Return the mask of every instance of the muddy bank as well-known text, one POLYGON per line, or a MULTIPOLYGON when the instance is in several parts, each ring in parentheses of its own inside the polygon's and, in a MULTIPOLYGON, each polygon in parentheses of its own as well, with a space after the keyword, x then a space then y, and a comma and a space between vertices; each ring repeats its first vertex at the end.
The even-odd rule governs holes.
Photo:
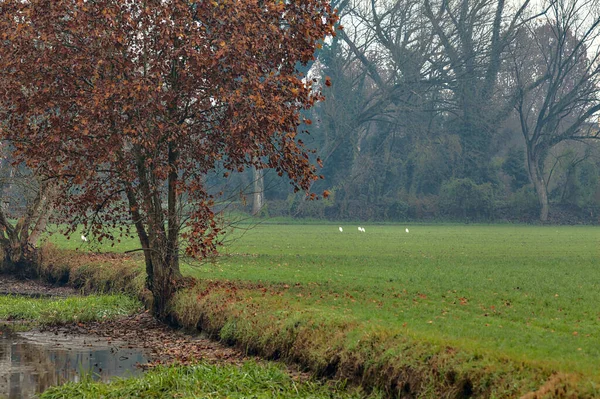
MULTIPOLYGON (((5 373, 0 366, 0 391, 11 397, 30 397, 33 391, 16 392, 28 386, 36 386, 35 392, 41 392, 49 386, 79 380, 81 372, 92 373, 95 378, 106 380, 114 376, 133 375, 156 365, 189 364, 199 361, 204 361, 216 364, 240 364, 251 359, 259 361, 256 357, 247 356, 239 350, 197 334, 190 334, 158 322, 149 312, 141 312, 130 316, 96 322, 76 323, 35 327, 27 332, 12 332, 10 328, 16 326, 13 321, 0 320, 0 324, 6 327, 0 334, 4 345, 0 352, 5 357, 5 373), (37 367, 36 364, 56 364, 56 367, 37 367), (10 389, 15 395, 10 396, 10 389)), ((79 290, 68 287, 57 287, 41 281, 29 280, 18 280, 10 276, 0 275, 0 295, 24 295, 28 297, 50 297, 58 299, 80 294, 79 290)), ((290 367, 288 372, 295 380, 306 380, 311 377, 290 367)))
POLYGON ((0 274, 0 295, 22 295, 30 297, 65 297, 79 294, 79 291, 71 287, 65 286, 55 286, 39 280, 21 280, 9 275, 0 274))
MULTIPOLYGON (((141 364, 142 367, 151 367, 158 364, 169 364, 175 362, 186 364, 198 360, 215 361, 239 364, 249 359, 238 350, 223 345, 206 337, 191 335, 167 326, 159 322, 146 311, 132 316, 111 320, 34 328, 31 332, 25 334, 32 337, 41 337, 40 345, 51 346, 71 341, 76 343, 80 340, 88 345, 101 342, 103 346, 111 347, 115 350, 138 348, 143 349, 147 356, 148 362, 141 364)), ((29 297, 41 297, 64 298, 81 293, 77 290, 66 286, 57 287, 39 280, 21 280, 5 275, 0 275, 0 295, 23 295, 29 297)), ((4 321, 0 320, 0 324, 13 324, 9 321, 4 321)))
MULTIPOLYGON (((217 364, 231 364, 240 365, 246 361, 251 360, 259 362, 264 359, 257 356, 248 356, 238 349, 222 344, 203 335, 193 334, 167 326, 159 322, 146 311, 129 317, 106 321, 44 327, 40 332, 50 332, 59 337, 87 337, 104 339, 117 350, 132 348, 141 348, 148 358, 148 362, 138 366, 145 369, 158 365, 181 364, 191 364, 198 361, 204 361, 217 364)), ((299 381, 304 381, 311 378, 311 374, 299 371, 298 367, 288 365, 287 370, 292 378, 299 381)))
POLYGON ((39 330, 43 332, 50 332, 62 339, 70 337, 80 337, 84 336, 104 339, 116 349, 133 348, 143 348, 148 355, 149 362, 141 367, 150 367, 160 364, 170 364, 174 362, 182 364, 188 364, 200 360, 238 364, 250 359, 238 350, 223 345, 206 337, 188 334, 182 331, 171 328, 157 321, 147 311, 132 316, 114 320, 45 327, 39 330))

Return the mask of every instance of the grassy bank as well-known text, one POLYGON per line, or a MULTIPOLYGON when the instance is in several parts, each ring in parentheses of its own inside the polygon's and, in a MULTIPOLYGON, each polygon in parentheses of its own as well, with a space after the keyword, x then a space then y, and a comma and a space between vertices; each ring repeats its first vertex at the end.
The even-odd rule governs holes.
POLYGON ((20 296, 0 296, 0 321, 23 322, 33 325, 38 324, 62 324, 93 321, 115 318, 132 314, 141 309, 141 303, 131 297, 122 295, 91 295, 91 296, 54 299, 48 298, 32 298, 20 296))
POLYGON ((337 315, 399 330, 430 341, 437 341, 475 350, 494 351, 519 359, 538 360, 567 371, 596 372, 600 363, 599 326, 600 281, 598 277, 600 229, 592 227, 466 226, 413 226, 406 234, 403 228, 394 226, 371 226, 364 235, 348 225, 348 233, 340 233, 333 226, 259 226, 225 248, 231 255, 188 271, 192 275, 205 279, 256 282, 283 292, 285 300, 277 298, 283 308, 297 304, 325 317, 337 315))
MULTIPOLYGON (((52 388, 40 395, 40 399, 77 398, 83 399, 110 398, 226 398, 236 399, 255 398, 257 399, 288 398, 324 399, 328 398, 351 399, 366 398, 360 392, 347 390, 343 385, 325 385, 313 382, 296 382, 285 371, 273 364, 260 364, 249 362, 242 366, 224 365, 218 366, 202 363, 192 366, 157 367, 138 378, 118 379, 108 384, 94 381, 90 378, 77 383, 68 383, 59 387, 52 388)), ((374 394, 368 397, 374 399, 380 396, 374 394)))
POLYGON ((222 257, 210 263, 188 265, 184 271, 203 280, 195 288, 179 294, 173 305, 181 325, 208 330, 253 352, 300 362, 319 374, 346 377, 366 385, 377 385, 391 393, 404 393, 425 397, 514 397, 538 390, 537 394, 598 396, 600 356, 599 338, 600 316, 595 305, 600 302, 600 282, 597 277, 599 231, 596 227, 422 225, 408 226, 365 226, 367 233, 359 233, 356 226, 342 225, 345 233, 339 233, 337 225, 261 225, 246 231, 241 229, 232 235, 222 257))
MULTIPOLYGON (((163 366, 153 369, 141 376, 115 380, 108 383, 102 383, 93 378, 91 371, 81 380, 50 388, 38 397, 43 398, 147 398, 151 397, 172 398, 186 397, 223 398, 320 398, 381 398, 378 394, 365 395, 358 388, 350 389, 339 383, 324 384, 316 381, 295 381, 286 370, 272 363, 247 362, 242 365, 201 363, 190 366, 175 365, 163 366)), ((43 325, 79 324, 94 321, 104 321, 130 315, 141 310, 142 306, 140 302, 127 295, 108 295, 73 296, 60 298, 34 298, 26 296, 0 296, 0 323, 9 323, 14 328, 21 330, 43 325)))

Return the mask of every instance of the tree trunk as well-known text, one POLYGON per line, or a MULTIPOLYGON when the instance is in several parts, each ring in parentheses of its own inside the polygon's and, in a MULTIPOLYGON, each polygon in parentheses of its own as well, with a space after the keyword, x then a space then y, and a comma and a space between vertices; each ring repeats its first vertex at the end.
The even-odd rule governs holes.
POLYGON ((164 223, 161 217, 157 221, 160 225, 162 233, 157 235, 152 243, 156 246, 152 262, 153 272, 152 276, 153 310, 156 317, 164 321, 169 318, 170 310, 168 305, 178 288, 182 276, 179 265, 179 239, 180 223, 178 211, 179 195, 176 190, 179 178, 177 164, 179 156, 179 152, 173 143, 168 144, 168 159, 170 170, 168 177, 167 210, 167 229, 164 228, 164 223))
POLYGON ((1 271, 21 278, 35 278, 38 274, 37 250, 26 238, 21 236, 18 231, 8 224, 2 211, 0 214, 0 223, 4 233, 0 239, 1 263, 1 271))
POLYGON ((178 257, 171 257, 169 262, 153 250, 153 255, 151 256, 152 272, 148 277, 147 283, 152 293, 153 299, 153 312, 154 316, 163 321, 167 321, 170 313, 169 302, 177 291, 181 277, 181 274, 179 266, 178 257))
MULTIPOLYGON (((152 311, 155 317, 162 321, 168 321, 170 313, 169 302, 179 287, 179 283, 182 277, 179 265, 179 257, 173 253, 173 248, 168 247, 166 237, 151 233, 149 243, 148 249, 144 251, 147 272, 146 285, 152 294, 153 300, 152 311)), ((152 230, 151 223, 148 230, 152 230)))
POLYGON ((38 249, 26 243, 22 243, 19 239, 11 239, 2 243, 2 272, 10 274, 22 279, 30 279, 38 277, 39 273, 38 266, 38 249))
POLYGON ((34 211, 30 218, 25 223, 24 229, 20 234, 25 245, 33 248, 37 248, 38 242, 44 232, 45 232, 47 224, 55 208, 55 202, 58 196, 58 191, 59 187, 56 181, 52 180, 41 182, 39 191, 34 203, 34 211))
POLYGON ((264 206, 264 175, 262 169, 253 168, 253 198, 252 215, 258 215, 264 206))
POLYGON ((535 188, 536 195, 540 205, 540 221, 545 222, 548 220, 549 210, 549 203, 547 191, 547 185, 540 167, 540 159, 534 154, 532 150, 528 149, 527 153, 528 169, 530 178, 535 188))
POLYGON ((139 178, 138 195, 145 211, 145 217, 139 212, 138 199, 131 186, 126 184, 126 188, 131 214, 134 220, 139 239, 144 251, 147 276, 146 285, 152 294, 153 299, 152 312, 159 320, 168 321, 170 314, 169 303, 178 288, 182 276, 179 265, 179 240, 180 222, 178 214, 178 207, 179 195, 177 191, 178 178, 177 165, 179 154, 175 146, 169 143, 168 150, 169 169, 167 189, 167 208, 166 219, 164 213, 161 196, 155 188, 155 171, 146 167, 145 158, 138 147, 133 148, 136 155, 136 163, 139 178))
POLYGON ((0 226, 3 232, 0 242, 2 261, 2 271, 23 278, 34 278, 39 275, 38 264, 38 253, 37 248, 38 242, 46 227, 48 220, 54 209, 54 203, 58 194, 58 186, 54 180, 41 181, 35 200, 28 205, 25 213, 14 226, 8 221, 4 213, 0 210, 0 226))
POLYGON ((169 237, 166 233, 162 212, 148 215, 149 225, 148 223, 149 248, 144 253, 146 258, 147 274, 147 288, 151 291, 153 298, 153 312, 154 316, 163 321, 167 321, 169 317, 170 311, 168 305, 179 286, 179 282, 182 276, 180 270, 179 264, 178 243, 177 237, 169 237))
POLYGON ((152 264, 149 239, 144 222, 144 219, 139 209, 139 205, 135 196, 135 193, 130 183, 125 184, 126 189, 125 190, 129 205, 131 217, 136 229, 136 230, 141 247, 143 251, 146 265, 146 273, 148 277, 152 272, 152 264))

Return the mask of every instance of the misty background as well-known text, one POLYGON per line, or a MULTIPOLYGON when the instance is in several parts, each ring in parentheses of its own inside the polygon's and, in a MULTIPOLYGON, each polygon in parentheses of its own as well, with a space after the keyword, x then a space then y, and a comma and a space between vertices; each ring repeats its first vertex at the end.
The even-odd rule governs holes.
POLYGON ((485 0, 341 0, 333 2, 340 12, 342 28, 336 37, 324 44, 308 74, 317 89, 322 88, 327 99, 305 115, 313 121, 304 140, 322 161, 324 179, 314 183, 313 192, 330 191, 329 199, 307 202, 303 193, 296 194, 272 172, 248 171, 236 177, 249 195, 242 207, 250 212, 272 216, 309 217, 323 219, 379 220, 550 221, 561 223, 597 223, 600 206, 600 148, 597 141, 600 132, 599 63, 600 5, 594 0, 521 1, 485 0), (324 78, 331 77, 332 87, 323 86, 324 78))
MULTIPOLYGON (((305 193, 295 193, 287 180, 268 170, 247 170, 225 179, 221 170, 205 178, 213 193, 223 192, 221 206, 261 216, 374 221, 547 221, 559 223, 599 223, 600 211, 600 47, 600 5, 598 0, 514 1, 495 0, 332 0, 341 17, 337 36, 324 42, 311 66, 299 67, 315 90, 321 90, 327 98, 303 115, 312 122, 298 127, 307 146, 314 149, 314 161, 322 160, 322 179, 314 183, 310 191, 320 194, 328 190, 329 198, 309 202, 305 193)), ((26 170, 11 169, 9 156, 4 158, 2 169, 4 208, 22 208, 31 195, 26 170), (10 183, 19 174, 20 184, 10 183)))

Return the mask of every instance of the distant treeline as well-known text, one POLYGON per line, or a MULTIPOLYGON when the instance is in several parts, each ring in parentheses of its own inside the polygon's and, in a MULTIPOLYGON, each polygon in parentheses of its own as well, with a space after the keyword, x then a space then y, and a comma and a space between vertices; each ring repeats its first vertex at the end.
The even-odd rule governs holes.
MULTIPOLYGON (((457 0, 333 1, 340 11, 343 29, 317 53, 317 60, 307 74, 317 91, 322 89, 327 99, 305 115, 311 122, 302 128, 311 132, 303 139, 323 162, 323 179, 313 185, 312 192, 330 191, 330 199, 307 203, 301 194, 294 195, 285 184, 279 184, 276 175, 265 174, 263 187, 269 215, 342 219, 386 220, 427 219, 552 221, 570 223, 597 223, 600 209, 600 150, 598 146, 600 99, 600 52, 596 41, 600 34, 598 15, 581 0, 558 0, 547 3, 547 9, 526 0, 511 8, 499 0, 457 0)), ((252 203, 253 174, 248 172, 239 176, 241 186, 248 187, 248 202, 252 203)))

